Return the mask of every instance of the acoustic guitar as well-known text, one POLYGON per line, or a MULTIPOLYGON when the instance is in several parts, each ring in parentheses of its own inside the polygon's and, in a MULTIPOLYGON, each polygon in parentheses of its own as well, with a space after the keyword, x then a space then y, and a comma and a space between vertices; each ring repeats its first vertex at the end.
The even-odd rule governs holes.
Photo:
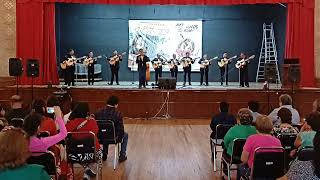
POLYGON ((184 68, 188 67, 195 62, 196 58, 197 59, 200 59, 200 57, 195 58, 195 59, 191 59, 190 57, 185 57, 181 59, 181 63, 183 67, 184 68))
POLYGON ((61 69, 65 70, 66 68, 70 66, 74 66, 78 61, 83 59, 87 57, 85 56, 78 58, 73 57, 69 58, 61 63, 60 65, 61 69))
POLYGON ((120 60, 120 56, 122 56, 126 55, 126 52, 122 52, 124 53, 121 53, 121 55, 116 55, 110 58, 109 60, 109 64, 113 66, 120 60))
POLYGON ((237 67, 235 68, 241 69, 239 68, 243 68, 243 67, 246 63, 248 61, 255 58, 255 55, 250 56, 249 58, 240 60, 238 61, 237 62, 235 66, 237 67))
POLYGON ((200 65, 200 68, 205 68, 210 65, 210 62, 214 60, 218 59, 218 56, 215 57, 208 60, 203 60, 200 65))
POLYGON ((221 68, 227 65, 228 63, 229 65, 229 62, 233 59, 237 58, 237 56, 234 56, 228 59, 224 59, 224 58, 219 61, 218 62, 218 66, 221 68))
POLYGON ((102 58, 101 54, 100 56, 95 57, 91 58, 88 58, 84 59, 83 63, 86 67, 90 65, 91 64, 92 64, 96 61, 97 61, 98 58, 102 58))
POLYGON ((179 65, 179 60, 177 59, 172 59, 170 63, 168 65, 170 69, 174 69, 175 67, 179 65))

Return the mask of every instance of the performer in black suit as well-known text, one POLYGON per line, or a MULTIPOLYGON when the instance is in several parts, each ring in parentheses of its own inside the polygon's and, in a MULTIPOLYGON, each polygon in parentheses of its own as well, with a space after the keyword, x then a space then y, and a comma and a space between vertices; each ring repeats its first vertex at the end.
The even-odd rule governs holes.
MULTIPOLYGON (((248 61, 244 62, 242 66, 239 69, 240 73, 239 71, 240 79, 240 86, 243 87, 244 87, 244 85, 247 87, 249 87, 249 83, 248 70, 248 65, 250 62, 251 61, 248 61)), ((246 55, 242 52, 240 55, 240 59, 238 60, 244 60, 246 59, 246 55)))
POLYGON ((178 65, 180 65, 179 61, 180 60, 176 59, 176 54, 173 54, 172 57, 174 58, 170 59, 169 63, 171 75, 171 77, 175 77, 177 82, 178 69, 178 65))
POLYGON ((149 56, 148 58, 144 53, 144 50, 143 49, 139 49, 139 54, 136 59, 136 63, 138 64, 139 80, 139 87, 140 89, 143 85, 144 89, 146 86, 146 74, 147 66, 147 62, 150 62, 149 56))
POLYGON ((184 74, 184 81, 183 86, 185 86, 186 82, 186 78, 188 75, 188 81, 190 86, 191 84, 191 64, 195 63, 194 62, 194 60, 190 57, 190 53, 188 52, 187 52, 185 57, 182 58, 181 61, 184 67, 183 66, 184 74))
POLYGON ((114 77, 115 77, 117 85, 119 85, 118 75, 120 67, 120 61, 122 61, 122 57, 121 53, 120 56, 117 51, 114 51, 112 56, 108 59, 110 64, 111 74, 111 83, 110 81, 109 85, 113 85, 114 77), (115 64, 112 64, 113 63, 115 64))
POLYGON ((96 60, 93 59, 93 53, 91 50, 88 54, 88 55, 85 61, 88 61, 87 70, 88 68, 88 85, 92 84, 93 86, 94 82, 94 64, 96 64, 96 60))
POLYGON ((158 82, 158 78, 161 77, 162 77, 162 70, 163 60, 160 55, 161 54, 157 54, 157 57, 155 58, 151 61, 153 65, 155 72, 155 83, 157 86, 158 82))
POLYGON ((228 85, 228 67, 231 62, 231 60, 229 60, 228 54, 225 52, 223 55, 222 59, 219 61, 225 64, 223 65, 225 66, 219 67, 220 71, 221 86, 223 86, 223 82, 225 81, 227 87, 228 85))
MULTIPOLYGON (((71 65, 73 66, 66 66, 66 69, 63 70, 64 76, 65 85, 72 86, 70 85, 74 86, 75 84, 74 79, 75 81, 75 64, 71 65)), ((68 61, 69 58, 75 58, 74 52, 75 53, 73 49, 70 49, 68 52, 68 53, 62 61, 61 63, 66 62, 64 61, 68 61)))
POLYGON ((208 78, 209 66, 211 63, 212 62, 207 62, 210 64, 206 65, 204 64, 206 60, 207 61, 208 61, 207 56, 207 54, 205 54, 204 53, 203 58, 200 59, 198 63, 200 64, 200 76, 201 74, 200 80, 200 84, 202 87, 203 83, 203 78, 205 75, 205 77, 206 86, 210 85, 208 83, 208 78))

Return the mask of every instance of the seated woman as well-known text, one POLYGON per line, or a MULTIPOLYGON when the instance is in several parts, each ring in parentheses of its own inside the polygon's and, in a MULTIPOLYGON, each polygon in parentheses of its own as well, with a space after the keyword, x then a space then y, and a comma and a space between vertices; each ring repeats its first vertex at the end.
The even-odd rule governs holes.
MULTIPOLYGON (((90 117, 89 114, 89 107, 88 103, 84 102, 78 102, 75 106, 70 115, 68 123, 66 125, 68 132, 88 132, 90 131, 94 133, 96 138, 96 151, 97 149, 96 155, 100 161, 102 158, 102 150, 99 143, 97 136, 99 129, 97 123, 94 118, 90 117)), ((91 169, 94 169, 89 167, 84 167, 86 168, 83 176, 83 179, 89 179, 88 175, 89 176, 92 177, 96 175, 96 173, 91 169)))
POLYGON ((298 132, 298 130, 294 128, 291 124, 292 124, 292 114, 290 110, 286 108, 282 107, 278 112, 277 115, 280 120, 280 122, 281 124, 275 127, 274 128, 273 130, 275 135, 277 136, 284 135, 288 135, 297 134, 298 132))
POLYGON ((0 179, 5 180, 13 180, 17 179, 22 180, 51 180, 50 176, 47 173, 43 168, 43 166, 31 164, 29 166, 26 162, 30 155, 28 144, 28 140, 25 136, 25 133, 21 129, 13 128, 9 128, 3 130, 0 134, 0 150, 1 154, 0 159, 0 179))
POLYGON ((320 180, 320 129, 318 126, 319 130, 318 128, 316 135, 314 137, 313 142, 315 153, 314 159, 310 161, 301 161, 297 160, 292 163, 285 177, 281 178, 282 179, 295 180, 299 179, 308 180, 320 180))
POLYGON ((64 122, 62 118, 62 113, 60 107, 56 106, 52 108, 54 108, 55 120, 60 128, 60 132, 56 135, 42 138, 38 138, 37 136, 39 132, 40 127, 43 117, 37 113, 33 113, 27 116, 24 121, 23 129, 25 130, 30 141, 29 148, 30 152, 45 152, 49 149, 48 148, 56 144, 62 140, 67 136, 67 131, 64 122))
POLYGON ((298 134, 294 144, 296 148, 296 150, 293 150, 290 154, 291 157, 294 157, 296 154, 297 150, 298 150, 305 147, 313 147, 313 140, 316 134, 316 129, 319 125, 320 127, 320 113, 318 112, 313 112, 307 116, 305 121, 299 134, 298 134))
POLYGON ((256 149, 260 147, 268 148, 269 147, 282 147, 281 143, 279 139, 271 135, 273 128, 273 124, 271 119, 267 116, 259 116, 256 121, 256 125, 257 133, 259 134, 252 135, 248 137, 244 146, 241 158, 241 160, 243 164, 239 166, 238 170, 237 179, 239 179, 243 175, 250 176, 250 169, 252 168, 255 150, 256 149))
POLYGON ((39 114, 42 116, 42 120, 40 126, 40 132, 43 131, 48 131, 50 136, 56 135, 57 133, 57 128, 55 123, 53 119, 47 116, 47 110, 46 103, 44 100, 40 99, 35 99, 32 104, 32 112, 34 112, 39 114))
MULTIPOLYGON (((230 158, 232 154, 233 144, 234 139, 238 138, 242 138, 245 139, 251 135, 256 134, 256 129, 255 127, 251 125, 253 120, 253 118, 250 110, 246 108, 241 108, 243 109, 240 109, 237 115, 237 121, 238 125, 235 126, 230 129, 227 133, 224 138, 224 149, 223 156, 229 157, 230 158)), ((223 163, 223 167, 226 167, 225 163, 224 165, 223 163)))

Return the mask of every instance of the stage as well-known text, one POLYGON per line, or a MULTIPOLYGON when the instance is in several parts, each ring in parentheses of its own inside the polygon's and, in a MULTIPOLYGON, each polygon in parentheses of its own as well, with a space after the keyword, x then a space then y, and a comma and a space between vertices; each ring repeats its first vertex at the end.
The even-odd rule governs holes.
MULTIPOLYGON (((183 82, 177 82, 175 91, 176 90, 262 90, 264 85, 264 83, 260 83, 250 82, 250 87, 241 87, 239 86, 239 82, 229 82, 227 87, 225 84, 221 86, 220 82, 209 82, 209 86, 205 86, 205 85, 200 86, 200 82, 193 82, 189 85, 183 86, 183 82)), ((71 86, 70 88, 81 89, 112 89, 133 90, 148 90, 159 89, 158 87, 154 85, 155 83, 150 81, 146 87, 147 88, 139 89, 138 86, 139 82, 137 81, 131 82, 133 81, 122 81, 118 83, 121 85, 116 85, 115 81, 113 85, 109 85, 108 82, 104 81, 99 81, 94 83, 94 85, 90 85, 89 86, 87 82, 79 81, 75 82, 75 86, 71 86)), ((269 86, 270 90, 281 89, 281 84, 270 84, 269 86)), ((58 87, 66 88, 67 86, 66 87, 62 81, 58 87)))
MULTIPOLYGON (((235 114, 240 108, 247 107, 247 102, 251 100, 259 101, 261 105, 260 113, 268 114, 273 108, 278 107, 278 97, 285 92, 293 96, 295 106, 303 116, 310 112, 312 108, 312 103, 320 94, 320 89, 316 88, 299 88, 295 87, 293 91, 289 88, 281 88, 275 84, 271 84, 269 91, 263 90, 263 83, 250 83, 250 87, 240 88, 237 82, 231 82, 228 87, 222 86, 217 82, 210 82, 208 86, 198 86, 199 82, 192 82, 192 86, 181 87, 183 83, 179 82, 175 90, 169 90, 154 88, 148 86, 144 89, 138 89, 138 83, 120 81, 120 85, 109 86, 104 80, 100 82, 96 82, 94 86, 88 86, 86 82, 77 82, 75 87, 66 88, 62 85, 46 86, 34 86, 33 94, 35 98, 41 98, 45 99, 54 92, 62 90, 62 89, 71 95, 74 101, 83 101, 89 103, 91 112, 95 112, 99 108, 104 106, 108 96, 115 95, 120 98, 120 103, 119 108, 123 113, 124 117, 149 119, 154 118, 173 118, 190 119, 194 118, 207 119, 218 112, 219 102, 226 101, 230 103, 230 111, 235 114)), ((16 94, 16 86, 8 86, 0 89, 1 94, 0 103, 4 104, 8 106, 10 96, 16 94)), ((30 85, 27 86, 18 86, 19 94, 23 96, 26 104, 30 104, 32 100, 32 89, 30 85)))

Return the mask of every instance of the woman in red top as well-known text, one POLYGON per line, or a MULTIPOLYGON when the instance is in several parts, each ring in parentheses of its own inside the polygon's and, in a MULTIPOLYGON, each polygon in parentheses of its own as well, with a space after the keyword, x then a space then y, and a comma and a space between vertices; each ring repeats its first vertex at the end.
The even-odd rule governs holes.
MULTIPOLYGON (((102 150, 99 143, 97 136, 99 129, 97 123, 95 119, 90 117, 88 103, 84 102, 78 102, 75 106, 70 115, 69 120, 66 126, 68 132, 86 132, 90 131, 94 133, 95 134, 96 142, 96 147, 97 153, 96 151, 96 156, 98 156, 99 162, 101 161, 102 157, 102 150)), ((83 179, 89 179, 88 176, 93 177, 96 173, 91 169, 94 169, 89 167, 86 167, 83 179)))

